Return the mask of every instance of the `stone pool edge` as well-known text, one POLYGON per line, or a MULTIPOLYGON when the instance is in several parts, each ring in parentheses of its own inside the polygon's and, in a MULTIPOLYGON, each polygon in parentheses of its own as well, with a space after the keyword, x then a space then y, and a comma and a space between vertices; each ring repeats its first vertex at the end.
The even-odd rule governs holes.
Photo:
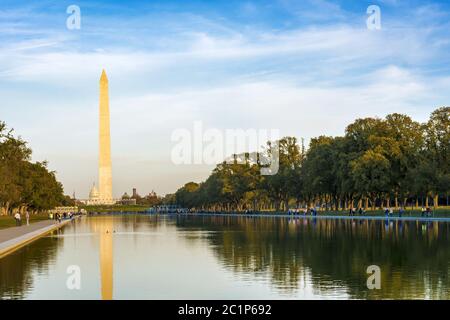
POLYGON ((0 259, 25 246, 43 236, 54 230, 58 229, 64 226, 74 220, 80 216, 77 216, 72 219, 65 220, 60 223, 50 225, 34 231, 30 232, 9 240, 0 243, 0 259))
POLYGON ((165 213, 146 213, 124 212, 109 212, 107 213, 99 213, 96 215, 123 215, 132 214, 155 215, 163 215, 177 217, 209 216, 216 217, 255 217, 284 218, 307 219, 325 219, 333 220, 331 219, 354 220, 371 220, 408 221, 431 222, 450 222, 450 217, 427 217, 411 216, 405 215, 400 217, 398 216, 391 216, 387 217, 381 215, 377 216, 365 215, 356 215, 352 216, 344 215, 319 215, 313 216, 309 215, 297 214, 296 215, 283 213, 278 214, 270 213, 259 213, 255 214, 247 213, 193 213, 187 214, 165 213))

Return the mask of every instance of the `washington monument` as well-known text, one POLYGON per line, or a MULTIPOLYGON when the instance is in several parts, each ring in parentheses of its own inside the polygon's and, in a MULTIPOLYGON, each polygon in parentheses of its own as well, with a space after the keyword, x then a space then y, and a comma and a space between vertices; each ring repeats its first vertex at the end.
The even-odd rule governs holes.
POLYGON ((109 103, 108 80, 105 70, 103 70, 101 75, 100 82, 99 118, 99 199, 102 204, 110 204, 114 203, 112 193, 112 174, 111 153, 110 130, 110 118, 109 103))

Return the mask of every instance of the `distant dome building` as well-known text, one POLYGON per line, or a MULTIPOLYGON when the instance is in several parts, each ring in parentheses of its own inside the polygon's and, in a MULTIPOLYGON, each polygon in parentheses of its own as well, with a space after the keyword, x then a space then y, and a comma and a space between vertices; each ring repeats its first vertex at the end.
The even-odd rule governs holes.
POLYGON ((99 198, 99 193, 95 185, 96 184, 94 184, 90 191, 89 196, 90 199, 95 199, 99 198))
POLYGON ((87 202, 88 205, 95 205, 102 204, 101 197, 100 199, 100 194, 94 183, 91 189, 89 194, 89 198, 87 202))

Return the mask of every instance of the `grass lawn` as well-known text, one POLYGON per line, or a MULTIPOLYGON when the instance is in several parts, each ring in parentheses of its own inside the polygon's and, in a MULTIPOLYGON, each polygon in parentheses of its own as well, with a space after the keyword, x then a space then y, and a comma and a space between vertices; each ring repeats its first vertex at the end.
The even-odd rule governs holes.
MULTIPOLYGON (((16 224, 15 220, 12 215, 11 217, 10 215, 6 216, 2 215, 1 217, 0 215, 0 229, 3 229, 16 226, 16 224)), ((48 214, 40 214, 36 215, 30 215, 30 223, 32 223, 44 220, 48 220, 49 219, 48 214)), ((25 222, 26 225, 26 220, 24 216, 22 216, 22 226, 25 222)))
POLYGON ((113 205, 109 206, 81 206, 78 208, 83 209, 84 209, 89 212, 104 212, 102 213, 111 212, 140 212, 144 211, 149 208, 149 206, 141 205, 113 205))

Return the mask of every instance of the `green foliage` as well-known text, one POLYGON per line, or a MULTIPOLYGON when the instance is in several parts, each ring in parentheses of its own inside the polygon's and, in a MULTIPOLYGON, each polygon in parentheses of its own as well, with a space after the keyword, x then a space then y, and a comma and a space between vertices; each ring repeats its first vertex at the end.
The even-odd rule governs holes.
POLYGON ((13 137, 13 130, 8 130, 4 122, 0 122, 0 208, 5 208, 7 212, 11 209, 22 207, 26 207, 32 210, 40 211, 50 209, 58 205, 69 202, 63 195, 63 189, 61 184, 56 180, 55 173, 48 170, 46 162, 38 162, 34 163, 30 162, 31 156, 31 150, 21 138, 13 137))
MULTIPOLYGON (((438 195, 445 196, 450 192, 450 107, 443 107, 433 112, 428 122, 421 124, 404 115, 396 113, 388 115, 385 119, 371 118, 358 119, 348 126, 343 137, 330 137, 322 136, 311 139, 309 149, 305 152, 304 147, 299 145, 295 137, 286 137, 276 142, 268 142, 268 146, 277 144, 279 148, 279 173, 272 176, 260 176, 260 163, 250 163, 247 154, 243 163, 237 161, 237 154, 234 162, 218 164, 206 181, 199 184, 191 182, 178 190, 173 196, 172 202, 189 208, 223 210, 265 209, 288 210, 294 200, 296 206, 300 204, 307 206, 320 204, 329 209, 347 208, 353 205, 379 207, 391 204, 394 198, 397 205, 405 205, 409 198, 409 204, 420 197, 433 196, 436 203, 438 195)), ((271 148, 267 148, 266 153, 260 156, 268 157, 271 148)))

